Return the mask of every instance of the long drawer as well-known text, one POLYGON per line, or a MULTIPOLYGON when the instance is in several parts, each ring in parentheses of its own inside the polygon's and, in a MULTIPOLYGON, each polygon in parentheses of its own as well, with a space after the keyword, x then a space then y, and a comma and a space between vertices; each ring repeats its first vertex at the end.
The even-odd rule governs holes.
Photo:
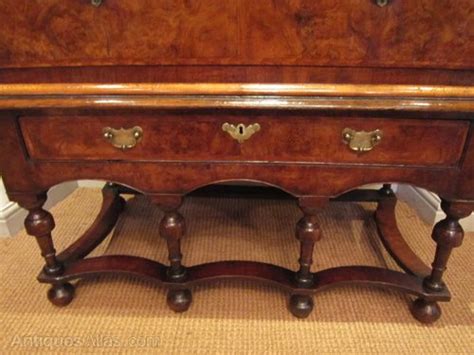
POLYGON ((330 117, 290 114, 279 115, 255 114, 171 114, 155 114, 79 116, 21 117, 20 124, 28 154, 34 160, 115 160, 139 161, 252 162, 257 163, 272 162, 350 164, 376 164, 426 166, 454 166, 460 161, 469 129, 469 122, 453 120, 394 119, 358 117, 330 117))
POLYGON ((294 65, 396 67, 474 68, 474 25, 473 21, 474 1, 470 0, 247 0, 73 0, 0 0, 0 67, 82 66, 99 65, 156 65, 171 64, 194 65, 198 64, 219 65, 294 65))

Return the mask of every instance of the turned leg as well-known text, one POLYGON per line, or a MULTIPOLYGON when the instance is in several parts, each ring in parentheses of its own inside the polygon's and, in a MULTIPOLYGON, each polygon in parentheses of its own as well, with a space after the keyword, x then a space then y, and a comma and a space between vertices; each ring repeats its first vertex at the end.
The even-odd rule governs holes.
MULTIPOLYGON (((54 220, 51 214, 42 208, 47 198, 46 192, 38 195, 28 196, 17 199, 21 206, 25 208, 29 211, 25 221, 25 227, 28 234, 35 237, 41 251, 41 253, 46 263, 44 267, 44 272, 50 276, 60 276, 63 271, 63 266, 58 260, 56 256, 56 251, 53 244, 51 233, 55 226, 54 220)), ((72 301, 74 294, 74 287, 68 283, 53 284, 47 293, 49 301, 57 306, 66 306, 72 301)))
MULTIPOLYGON (((437 244, 437 246, 431 274, 424 279, 424 286, 427 291, 435 293, 445 290, 446 286, 442 280, 442 277, 447 267, 447 263, 453 249, 461 245, 464 237, 464 232, 458 220, 469 216, 473 209, 473 204, 458 202, 448 202, 443 200, 441 206, 447 217, 435 225, 433 232, 432 237, 437 244)), ((435 302, 419 298, 413 304, 411 310, 414 317, 421 322, 426 323, 432 323, 439 319, 441 312, 439 305, 435 302)))
POLYGON ((182 200, 172 206, 162 206, 165 213, 160 225, 160 233, 162 237, 166 239, 167 243, 170 265, 167 272, 167 276, 170 281, 178 284, 168 292, 167 298, 167 302, 170 308, 176 312, 184 312, 189 308, 192 300, 192 296, 190 290, 180 287, 179 283, 186 281, 187 275, 186 269, 182 264, 182 257, 180 241, 185 232, 185 221, 182 215, 177 210, 182 200))
MULTIPOLYGON (((300 242, 300 248, 299 269, 295 275, 295 283, 298 288, 310 288, 313 286, 314 282, 313 274, 311 272, 311 266, 313 262, 312 258, 314 249, 315 242, 321 240, 321 231, 315 215, 317 208, 310 208, 300 200, 300 206, 304 213, 304 217, 297 223, 296 230, 296 237, 300 242)), ((312 297, 306 294, 301 294, 297 293, 290 296, 289 308, 292 314, 299 318, 304 318, 308 317, 312 310, 314 305, 312 297)))

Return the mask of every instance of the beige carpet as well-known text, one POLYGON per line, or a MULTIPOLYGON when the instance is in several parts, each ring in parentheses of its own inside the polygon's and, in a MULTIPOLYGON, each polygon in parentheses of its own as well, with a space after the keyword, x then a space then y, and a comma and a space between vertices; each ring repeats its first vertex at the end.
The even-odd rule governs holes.
MULTIPOLYGON (((452 303, 442 304, 444 315, 434 326, 422 326, 412 318, 408 310, 409 297, 383 290, 352 287, 331 290, 315 296, 315 310, 307 320, 294 319, 286 309, 286 294, 276 289, 249 282, 226 281, 194 289, 194 301, 189 311, 183 314, 175 314, 166 307, 165 290, 151 283, 120 277, 110 277, 78 282, 77 297, 69 307, 60 310, 49 304, 45 296, 47 286, 36 283, 35 278, 43 263, 34 239, 22 233, 15 238, 0 240, 1 261, 0 328, 0 352, 97 352, 190 353, 428 353, 474 353, 474 269, 472 258, 474 239, 468 235, 463 246, 454 252, 446 278, 454 297, 452 303)), ((183 242, 184 261, 187 265, 227 259, 258 260, 297 269, 298 244, 294 236, 294 225, 301 215, 293 201, 191 198, 181 209, 187 219, 188 233, 183 242)), ((380 252, 372 218, 373 204, 332 203, 320 217, 324 237, 315 250, 315 270, 341 265, 362 264, 395 267, 384 252, 380 252)), ((94 254, 127 253, 166 262, 165 242, 157 234, 161 213, 140 196, 130 200, 112 238, 105 242, 94 254)), ((57 222, 54 238, 59 251, 86 229, 98 211, 101 199, 100 190, 81 189, 52 210, 57 222)), ((401 227, 409 242, 428 263, 432 259, 434 248, 429 227, 422 223, 407 206, 399 205, 397 212, 401 227)))

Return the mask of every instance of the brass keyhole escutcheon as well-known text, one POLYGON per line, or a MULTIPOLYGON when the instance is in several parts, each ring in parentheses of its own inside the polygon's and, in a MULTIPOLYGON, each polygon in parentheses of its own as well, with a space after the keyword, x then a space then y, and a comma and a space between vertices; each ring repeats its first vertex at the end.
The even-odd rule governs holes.
POLYGON ((368 152, 372 150, 382 141, 383 137, 383 131, 378 129, 370 132, 362 131, 357 131, 350 128, 345 128, 342 133, 342 137, 345 144, 347 144, 352 151, 361 153, 368 152))
POLYGON ((137 126, 130 129, 119 128, 121 129, 114 129, 110 127, 105 127, 103 130, 103 134, 104 138, 110 142, 115 148, 120 149, 124 151, 129 150, 135 147, 143 137, 143 131, 141 127, 137 126))
POLYGON ((260 124, 256 123, 246 126, 242 123, 235 125, 227 123, 224 123, 222 127, 223 131, 228 133, 233 139, 237 140, 241 144, 251 138, 254 134, 258 132, 261 128, 260 124))

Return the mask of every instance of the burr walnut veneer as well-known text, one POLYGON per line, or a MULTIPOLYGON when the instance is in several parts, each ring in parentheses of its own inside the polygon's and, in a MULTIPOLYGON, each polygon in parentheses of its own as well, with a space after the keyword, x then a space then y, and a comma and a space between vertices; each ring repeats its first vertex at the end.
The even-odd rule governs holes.
POLYGON ((386 287, 417 296, 411 308, 414 317, 425 323, 435 322, 441 314, 438 302, 450 300, 450 294, 442 279, 452 249, 461 245, 464 233, 458 221, 474 210, 474 2, 470 0, 198 0, 194 1, 144 0, 0 0, 0 169, 10 198, 29 211, 24 226, 38 242, 45 264, 38 281, 52 284, 47 296, 54 305, 65 306, 74 298, 73 280, 109 273, 128 274, 150 279, 169 288, 168 303, 174 311, 184 311, 190 306, 192 286, 209 281, 236 277, 270 283, 289 292, 289 310, 297 317, 306 317, 314 307, 311 294, 337 285, 358 284, 386 287), (185 266, 179 240, 185 235, 185 220, 178 210, 186 194, 222 191, 209 185, 234 181, 258 182, 281 190, 294 197, 303 214, 295 233, 301 244, 298 271, 254 261, 222 261, 210 264, 185 266), (382 242, 404 272, 361 265, 311 271, 314 245, 324 234, 317 223, 317 214, 331 199, 379 202, 375 217, 382 242), (158 233, 168 241, 169 265, 127 255, 86 256, 111 232, 125 204, 123 193, 143 193, 165 212, 158 233), (77 179, 105 180, 103 209, 89 230, 67 249, 56 254, 53 244, 54 217, 43 209, 48 190, 56 184, 77 179), (446 219, 435 225, 432 236, 437 245, 432 266, 426 266, 404 241, 397 227, 394 212, 396 201, 390 183, 407 183, 427 189, 441 196, 446 219), (357 189, 369 183, 385 184, 379 191, 357 189))

